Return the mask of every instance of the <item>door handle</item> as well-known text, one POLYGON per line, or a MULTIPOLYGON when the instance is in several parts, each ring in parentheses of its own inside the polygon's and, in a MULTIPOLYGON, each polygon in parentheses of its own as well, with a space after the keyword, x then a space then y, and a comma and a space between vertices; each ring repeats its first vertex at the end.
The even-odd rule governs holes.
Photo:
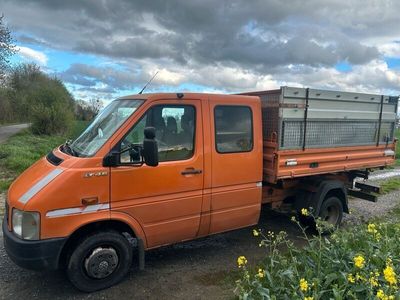
POLYGON ((181 172, 182 175, 190 175, 201 174, 202 172, 202 170, 192 168, 188 168, 181 172))

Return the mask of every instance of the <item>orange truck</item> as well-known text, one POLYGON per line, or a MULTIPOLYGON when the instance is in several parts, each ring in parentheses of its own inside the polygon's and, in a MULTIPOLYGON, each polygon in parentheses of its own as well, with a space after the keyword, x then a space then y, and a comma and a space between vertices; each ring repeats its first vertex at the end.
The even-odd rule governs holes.
POLYGON ((3 229, 5 248, 10 258, 18 265, 32 269, 65 269, 69 279, 80 290, 89 292, 109 287, 122 280, 131 267, 134 255, 138 257, 139 268, 144 269, 145 250, 257 224, 262 205, 275 209, 299 211, 303 208, 312 208, 314 214, 336 226, 340 223, 343 213, 348 211, 347 195, 351 194, 372 201, 376 200, 375 194, 380 188, 353 180, 358 177, 367 178, 370 170, 387 166, 395 161, 395 128, 398 97, 286 87, 277 90, 231 95, 191 93, 166 93, 126 96, 111 102, 76 140, 59 146, 33 165, 15 180, 8 191, 3 229))

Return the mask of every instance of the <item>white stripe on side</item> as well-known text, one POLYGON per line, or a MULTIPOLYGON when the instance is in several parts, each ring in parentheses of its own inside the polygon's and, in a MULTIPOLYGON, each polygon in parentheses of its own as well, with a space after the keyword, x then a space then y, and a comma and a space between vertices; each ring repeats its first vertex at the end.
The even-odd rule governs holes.
POLYGON ((71 215, 82 214, 96 212, 101 210, 105 210, 110 208, 109 202, 104 204, 90 205, 91 206, 81 207, 69 208, 50 211, 46 213, 46 217, 52 218, 57 217, 61 217, 71 215))
POLYGON ((256 187, 262 187, 262 182, 257 182, 256 185, 256 187))
POLYGON ((23 194, 19 200, 21 203, 25 204, 41 190, 54 179, 63 172, 63 169, 57 168, 52 171, 40 180, 34 185, 24 194, 23 194))

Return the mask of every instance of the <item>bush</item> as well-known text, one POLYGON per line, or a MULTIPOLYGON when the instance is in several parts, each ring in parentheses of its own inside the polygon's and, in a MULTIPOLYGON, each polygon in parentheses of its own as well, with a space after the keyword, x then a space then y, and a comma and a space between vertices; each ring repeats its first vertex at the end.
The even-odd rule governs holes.
POLYGON ((10 75, 8 86, 9 85, 11 91, 9 95, 15 119, 21 121, 32 121, 32 131, 36 134, 66 134, 71 128, 72 122, 74 115, 74 100, 61 81, 55 78, 52 78, 42 72, 38 66, 30 64, 23 64, 13 69, 10 75))
MULTIPOLYGON (((265 247, 268 251, 263 261, 255 269, 247 266, 247 259, 243 257, 238 257, 238 264, 241 271, 241 278, 236 282, 237 286, 235 291, 240 299, 366 299, 400 299, 399 284, 396 276, 400 271, 400 241, 398 237, 400 233, 400 224, 395 222, 373 223, 366 225, 360 225, 347 230, 339 230, 329 238, 321 234, 309 237, 304 229, 297 220, 293 219, 301 228, 307 245, 302 249, 297 248, 288 240, 285 231, 277 234, 272 232, 254 231, 253 234, 261 238, 260 246, 265 247)), ((317 220, 317 225, 321 232, 322 224, 317 220)))

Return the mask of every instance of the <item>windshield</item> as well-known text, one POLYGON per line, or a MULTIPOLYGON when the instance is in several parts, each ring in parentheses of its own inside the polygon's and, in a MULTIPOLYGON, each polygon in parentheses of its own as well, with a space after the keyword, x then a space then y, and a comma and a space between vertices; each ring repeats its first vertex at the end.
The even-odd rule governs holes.
POLYGON ((91 156, 95 154, 117 130, 137 109, 145 100, 115 100, 102 110, 88 127, 75 141, 70 144, 70 148, 79 156, 91 156))

